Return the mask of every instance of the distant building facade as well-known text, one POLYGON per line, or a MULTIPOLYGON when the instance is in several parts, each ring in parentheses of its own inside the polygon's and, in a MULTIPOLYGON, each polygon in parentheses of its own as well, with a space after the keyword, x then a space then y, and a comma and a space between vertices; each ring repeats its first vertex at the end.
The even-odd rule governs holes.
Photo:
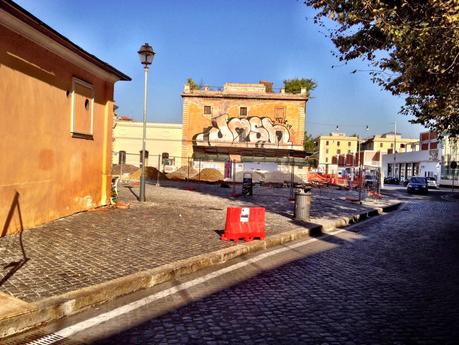
POLYGON ((183 134, 182 157, 197 157, 201 156, 212 157, 220 156, 229 158, 229 155, 252 156, 275 156, 284 157, 296 155, 304 155, 303 146, 305 123, 305 115, 307 98, 306 89, 299 94, 293 94, 272 91, 272 83, 266 82, 261 82, 257 84, 225 83, 223 90, 211 90, 207 88, 196 90, 191 89, 187 83, 182 94, 183 104, 183 134))
POLYGON ((353 161, 358 150, 358 138, 355 136, 348 136, 343 133, 330 133, 330 135, 320 136, 316 139, 316 143, 319 153, 319 170, 325 173, 336 173, 338 166, 348 165, 352 166, 358 163, 353 161))
POLYGON ((400 134, 396 134, 391 132, 380 135, 376 135, 363 141, 361 144, 361 151, 376 151, 384 154, 387 153, 394 153, 394 147, 396 152, 416 151, 416 145, 420 139, 408 138, 403 138, 400 134))
POLYGON ((365 169, 374 170, 381 168, 381 158, 383 154, 394 152, 394 147, 396 147, 396 152, 405 152, 416 151, 419 147, 419 143, 418 139, 404 138, 399 134, 389 133, 378 135, 365 139, 360 139, 356 136, 347 136, 343 133, 331 133, 327 136, 321 136, 316 139, 316 143, 319 153, 319 171, 326 173, 335 174, 340 172, 344 168, 357 167, 360 163, 365 169))
POLYGON ((441 157, 440 178, 440 183, 444 185, 452 185, 454 180, 454 185, 459 187, 459 169, 452 170, 450 166, 453 161, 459 164, 459 138, 453 138, 448 136, 444 136, 439 142, 439 146, 438 151, 441 157))
MULTIPOLYGON (((147 123, 146 130, 146 165, 167 170, 173 170, 181 165, 182 133, 182 125, 170 123, 147 123), (162 159, 163 154, 168 156, 167 161, 162 159)), ((141 158, 143 131, 143 122, 132 121, 128 120, 116 120, 114 125, 113 134, 113 151, 112 164, 128 164, 136 166, 140 166, 141 158)))
POLYGON ((400 152, 385 154, 382 155, 382 171, 384 177, 396 177, 402 181, 414 176, 434 177, 439 185, 441 182, 441 164, 442 158, 441 145, 436 132, 424 132, 420 134, 419 141, 415 143, 411 142, 407 144, 405 148, 402 148, 400 152))
POLYGON ((0 149, 2 153, 0 172, 0 236, 17 232, 77 212, 108 204, 111 196, 111 141, 114 83, 119 80, 131 80, 126 75, 82 49, 17 5, 8 1, 0 1, 0 114, 2 121, 0 128, 0 149))

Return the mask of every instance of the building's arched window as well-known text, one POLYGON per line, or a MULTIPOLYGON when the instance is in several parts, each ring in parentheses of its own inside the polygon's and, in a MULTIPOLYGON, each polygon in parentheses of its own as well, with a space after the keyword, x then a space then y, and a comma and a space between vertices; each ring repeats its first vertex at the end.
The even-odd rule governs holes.
POLYGON ((122 164, 126 164, 126 151, 119 151, 119 162, 120 166, 122 164))
MULTIPOLYGON (((145 150, 145 159, 148 160, 149 155, 149 151, 147 150, 145 150)), ((141 164, 142 162, 142 151, 143 150, 139 151, 140 155, 140 159, 139 160, 141 164)))

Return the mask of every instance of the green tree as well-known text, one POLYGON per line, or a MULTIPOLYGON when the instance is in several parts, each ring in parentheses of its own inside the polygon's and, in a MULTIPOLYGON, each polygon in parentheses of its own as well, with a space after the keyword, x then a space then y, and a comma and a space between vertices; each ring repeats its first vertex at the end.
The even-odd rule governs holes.
POLYGON ((305 132, 304 135, 304 145, 303 143, 304 151, 305 151, 309 153, 312 153, 317 150, 316 143, 313 137, 312 136, 307 134, 307 132, 305 132))
POLYGON ((304 151, 311 154, 307 159, 309 166, 314 167, 312 168, 317 168, 318 164, 318 149, 316 145, 316 142, 312 136, 307 134, 305 131, 304 136, 304 141, 303 148, 304 146, 304 151))
POLYGON ((203 84, 202 80, 198 85, 192 78, 188 78, 187 80, 187 84, 189 85, 191 90, 199 90, 203 89, 203 84))
POLYGON ((307 79, 303 78, 302 79, 297 78, 293 79, 283 80, 284 86, 284 88, 287 93, 296 93, 294 94, 300 93, 302 88, 305 88, 306 90, 307 95, 309 96, 311 91, 315 89, 317 87, 317 83, 311 79, 307 79))
POLYGON ((318 10, 314 18, 315 22, 326 28, 331 39, 337 48, 336 54, 342 62, 357 59, 365 59, 372 67, 371 73, 372 80, 393 94, 405 97, 405 103, 400 112, 415 117, 411 122, 422 124, 440 132, 446 131, 453 135, 459 134, 459 0, 304 0, 305 4, 318 10), (335 23, 329 26, 326 18, 335 23))

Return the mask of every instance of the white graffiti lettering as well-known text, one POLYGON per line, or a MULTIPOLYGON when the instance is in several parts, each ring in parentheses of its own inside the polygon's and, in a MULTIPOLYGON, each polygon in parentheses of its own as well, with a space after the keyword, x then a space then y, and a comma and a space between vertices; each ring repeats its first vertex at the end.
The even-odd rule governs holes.
POLYGON ((228 116, 225 114, 214 118, 212 121, 212 127, 194 137, 198 145, 209 145, 225 143, 231 144, 240 143, 252 143, 261 146, 265 143, 280 145, 291 145, 289 129, 283 124, 273 124, 272 120, 266 117, 232 118, 228 120, 228 116))

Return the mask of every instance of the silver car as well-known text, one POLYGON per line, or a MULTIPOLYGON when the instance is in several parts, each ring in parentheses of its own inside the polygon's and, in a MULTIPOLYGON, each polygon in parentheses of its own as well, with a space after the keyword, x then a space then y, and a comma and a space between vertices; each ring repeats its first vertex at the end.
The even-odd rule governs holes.
POLYGON ((436 179, 433 177, 426 177, 428 186, 428 188, 432 188, 437 189, 440 187, 438 187, 436 179))

